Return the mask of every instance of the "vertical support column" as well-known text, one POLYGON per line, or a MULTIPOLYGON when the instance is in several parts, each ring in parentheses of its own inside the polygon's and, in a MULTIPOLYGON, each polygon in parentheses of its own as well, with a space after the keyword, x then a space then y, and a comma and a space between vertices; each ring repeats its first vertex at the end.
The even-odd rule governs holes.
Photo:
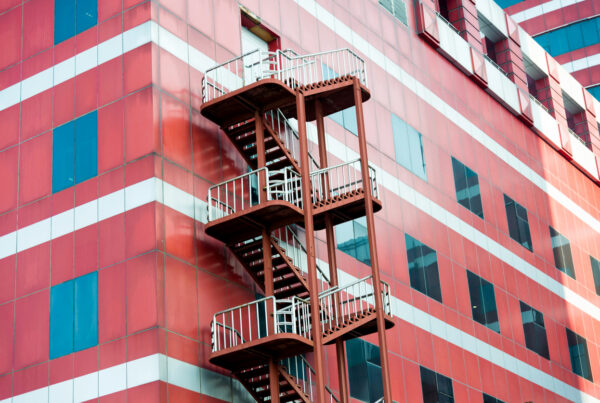
POLYGON ((459 32, 459 33, 470 45, 481 53, 483 52, 479 25, 479 21, 477 16, 477 12, 474 0, 447 0, 448 15, 449 20, 459 32))
POLYGON ((318 285, 316 265, 313 213, 312 204, 308 152, 308 143, 306 129, 306 120, 305 101, 304 94, 300 91, 296 89, 296 101, 299 141, 300 145, 300 166, 302 182, 302 198, 304 210, 304 226, 306 233, 306 243, 308 274, 309 296, 311 312, 311 331, 314 347, 314 356, 316 384, 315 402, 326 402, 324 371, 324 365, 322 335, 322 327, 320 321, 320 313, 318 295, 318 285))
POLYGON ((392 402, 391 386, 390 381, 389 364, 383 303, 381 295, 381 283, 378 262, 374 216, 372 201, 373 196, 371 190, 369 172, 367 145, 362 104, 361 88, 358 78, 353 78, 354 99, 358 132, 362 181, 363 185, 366 217, 373 281, 373 292, 375 296, 375 303, 381 366, 383 383, 384 402, 392 402))
POLYGON ((520 45, 520 41, 518 27, 512 18, 506 13, 505 18, 508 35, 508 38, 498 41, 495 45, 495 52, 498 65, 508 74, 508 76, 515 84, 528 93, 528 89, 527 78, 523 60, 523 57, 520 45))
MULTIPOLYGON (((269 297, 274 295, 274 287, 273 270, 271 248, 271 240, 269 231, 265 228, 262 232, 263 267, 264 271, 265 296, 269 297)), ((279 388, 279 372, 277 363, 273 358, 269 358, 269 382, 271 398, 271 402, 279 402, 280 391, 279 388)), ((268 303, 266 311, 268 334, 273 334, 275 329, 275 324, 274 317, 276 306, 271 307, 268 303)))
MULTIPOLYGON (((336 242, 332 219, 329 213, 325 213, 326 239, 327 245, 329 269, 331 286, 337 286, 338 284, 336 253, 336 242)), ((336 340, 336 350, 338 373, 338 379, 340 391, 340 397, 341 403, 349 403, 349 393, 346 356, 345 346, 343 340, 336 340)), ((324 168, 328 167, 325 132, 323 119, 322 106, 318 99, 315 103, 316 120, 318 139, 320 168, 324 168)), ((330 184, 326 183, 324 185, 328 188, 330 184)), ((325 182, 329 182, 327 177, 325 182)))
POLYGON ((576 127, 575 132, 585 141, 587 146, 598 156, 600 155, 600 137, 594 104, 593 103, 593 97, 586 89, 582 89, 584 101, 584 109, 581 113, 577 115, 575 123, 576 123, 576 127))
MULTIPOLYGON (((262 115, 260 111, 255 111, 255 134, 256 138, 257 160, 257 168, 262 168, 266 166, 266 152, 265 147, 264 128, 263 124, 262 115)), ((260 201, 267 201, 267 187, 266 189, 267 176, 263 170, 259 175, 258 183, 260 195, 260 201)))
POLYGON ((536 81, 536 89, 538 96, 538 100, 545 105, 550 113, 557 121, 559 125, 565 128, 568 127, 565 108, 561 88, 557 62, 546 53, 548 71, 549 73, 547 77, 540 79, 536 81))

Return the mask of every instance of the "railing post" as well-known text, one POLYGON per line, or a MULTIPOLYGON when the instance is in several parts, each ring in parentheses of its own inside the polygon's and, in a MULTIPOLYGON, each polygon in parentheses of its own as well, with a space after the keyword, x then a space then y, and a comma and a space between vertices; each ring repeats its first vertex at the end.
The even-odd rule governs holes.
MULTIPOLYGON (((262 114, 260 111, 256 111, 254 116, 255 120, 256 145, 257 159, 257 170, 266 167, 266 153, 265 146, 264 127, 262 114)), ((267 200, 267 180, 268 180, 266 171, 263 170, 258 173, 259 199, 262 203, 267 200)))
MULTIPOLYGON (((326 237, 330 278, 330 285, 336 287, 338 283, 336 253, 336 242, 332 219, 329 213, 325 213, 326 237)), ((340 388, 340 396, 342 403, 349 402, 349 394, 346 359, 345 345, 343 341, 338 339, 336 342, 336 351, 338 371, 338 377, 340 388)), ((320 167, 322 169, 327 168, 328 164, 325 133, 322 108, 320 101, 316 99, 315 104, 316 120, 318 140, 320 167)), ((328 194, 329 184, 329 172, 324 172, 324 178, 321 182, 324 194, 328 194)), ((336 306, 340 303, 339 298, 334 298, 335 310, 336 314, 341 312, 341 306, 336 306)))
POLYGON ((376 315, 380 353, 384 398, 384 402, 392 402, 391 386, 390 381, 389 364, 383 303, 381 296, 381 285, 376 244, 374 213, 372 201, 372 195, 370 183, 366 136, 365 130, 360 82, 357 77, 353 78, 354 97, 358 134, 359 146, 361 161, 361 170, 363 185, 366 218, 373 279, 373 290, 375 297, 376 315))
POLYGON ((302 194, 304 214, 304 225, 306 233, 306 244, 308 273, 309 295, 311 310, 311 328, 314 347, 314 352, 316 379, 316 401, 321 402, 325 402, 325 390, 324 363, 320 315, 318 292, 318 286, 315 251, 315 240, 312 203, 311 196, 311 188, 309 168, 308 147, 308 143, 306 129, 306 115, 304 94, 300 90, 296 90, 296 102, 300 151, 300 164, 302 183, 302 194))

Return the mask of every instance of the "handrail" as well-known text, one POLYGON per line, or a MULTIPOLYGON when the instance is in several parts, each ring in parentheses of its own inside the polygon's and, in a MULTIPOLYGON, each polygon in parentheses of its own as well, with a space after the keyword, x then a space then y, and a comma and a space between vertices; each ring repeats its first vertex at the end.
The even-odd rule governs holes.
POLYGON ((447 25, 451 28, 458 34, 460 35, 460 31, 449 21, 442 15, 437 11, 434 11, 435 14, 447 25))
POLYGON ((215 313, 211 325, 211 339, 212 351, 216 352, 269 336, 273 334, 290 333, 298 335, 312 340, 310 329, 310 305, 308 301, 297 297, 290 299, 283 299, 277 300, 274 296, 263 298, 215 313), (273 317, 273 328, 269 326, 269 317, 273 317))
MULTIPOLYGON (((337 286, 319 294, 319 298, 322 332, 332 332, 339 328, 343 327, 345 323, 355 318, 361 317, 375 307, 375 300, 376 296, 373 291, 373 277, 372 275, 356 280, 343 286, 337 286)), ((389 284, 384 281, 380 280, 381 286, 381 295, 384 314, 391 315, 391 300, 389 284)))
POLYGON ((266 166, 209 187, 207 199, 208 203, 208 221, 219 219, 270 200, 281 200, 286 201, 302 209, 301 176, 290 167, 280 170, 269 170, 266 166), (266 200, 263 200, 262 191, 266 189, 266 200))
MULTIPOLYGON (((309 398, 309 400, 314 401, 313 392, 316 386, 316 373, 314 369, 306 359, 301 354, 296 356, 287 358, 280 361, 280 364, 292 378, 293 377, 299 387, 309 398)), ((326 392, 329 394, 329 403, 339 402, 339 400, 331 389, 326 384, 325 386, 326 392)))
POLYGON ((501 67, 493 60, 486 54, 483 54, 484 58, 498 70, 505 76, 508 78, 510 78, 507 72, 501 67))
POLYGON ((577 140, 587 148, 588 148, 588 146, 586 142, 583 138, 581 138, 579 134, 578 134, 573 130, 570 128, 568 128, 569 133, 573 135, 577 140))
POLYGON ((548 113, 550 113, 548 108, 534 96, 531 94, 529 94, 530 99, 541 107, 548 113))
MULTIPOLYGON (((313 188, 313 193, 312 198, 313 204, 334 198, 344 194, 363 189, 362 175, 360 169, 360 158, 354 160, 314 171, 310 175, 313 188)), ((371 191, 374 198, 379 198, 375 168, 369 164, 369 172, 371 191)))

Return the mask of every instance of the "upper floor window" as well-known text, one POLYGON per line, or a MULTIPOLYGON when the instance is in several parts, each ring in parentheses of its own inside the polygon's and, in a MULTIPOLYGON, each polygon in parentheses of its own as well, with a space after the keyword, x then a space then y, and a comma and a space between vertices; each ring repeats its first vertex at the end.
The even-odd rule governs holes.
POLYGON ((440 283, 437 260, 437 255, 435 251, 426 245, 407 234, 405 234, 409 274, 411 287, 440 302, 442 302, 441 288, 440 283))
POLYGON ((370 265, 371 264, 368 235, 366 221, 366 217, 362 217, 357 219, 337 225, 336 228, 337 248, 343 252, 348 254, 365 264, 370 265))
POLYGON ((504 403, 504 402, 494 397, 487 394, 483 393, 483 403, 504 403))
POLYGON ((381 5, 396 18, 404 24, 408 26, 408 19, 407 15, 406 4, 401 0, 379 0, 379 4, 381 5))
POLYGON ((453 157, 452 158, 452 163, 456 193, 458 203, 465 207, 481 218, 483 218, 482 204, 478 179, 478 175, 465 165, 453 157))
POLYGON ((510 237, 532 252, 532 247, 530 231, 528 222, 527 211, 524 207, 517 203, 508 196, 504 195, 504 199, 507 217, 509 232, 510 237))
POLYGON ((54 2, 54 43, 57 44, 66 40, 96 25, 98 17, 98 0, 60 0, 54 2))
POLYGON ((381 371, 380 354, 379 347, 357 338, 346 341, 346 351, 348 364, 349 386, 351 397, 365 402, 374 403, 383 397, 383 387, 381 371))
POLYGON ((588 19, 581 20, 548 32, 535 36, 536 41, 553 57, 579 49, 596 44, 600 42, 600 17, 596 17, 588 19))
POLYGON ((444 375, 435 372, 422 366, 420 368, 423 397, 423 403, 438 403, 442 402, 446 403, 450 403, 454 402, 452 380, 444 375))
POLYGON ((569 240, 550 226, 549 229, 552 245, 555 263, 555 267, 566 274, 575 279, 575 274, 571 251, 569 240))
POLYGON ((418 131, 398 117, 392 113, 392 124, 394 139, 395 153, 396 161, 416 175, 425 180, 427 180, 423 147, 422 140, 422 136, 418 131))
POLYGON ((473 319, 478 322, 499 333, 500 331, 493 284, 471 272, 467 270, 467 275, 472 308, 473 319))
POLYGON ((600 261, 591 256, 590 257, 591 265, 595 288, 597 294, 600 295, 600 261))
MULTIPOLYGON (((343 127, 347 130, 355 135, 358 135, 357 123, 356 118, 356 110, 354 106, 352 106, 341 111, 328 115, 328 117, 343 127)), ((332 79, 337 77, 338 73, 333 70, 325 64, 322 64, 323 79, 326 80, 332 79)))
POLYGON ((543 314, 535 309, 520 301, 520 306, 524 332, 526 344, 527 348, 535 352, 545 358, 549 360, 549 354, 546 331, 545 328, 543 314))
POLYGON ((97 111, 94 111, 56 128, 53 131, 52 192, 57 192, 96 176, 98 169, 98 134, 97 111))
POLYGON ((567 340, 568 342, 570 358, 573 372, 578 375, 592 382, 593 382, 586 340, 581 336, 567 328, 566 327, 567 340))

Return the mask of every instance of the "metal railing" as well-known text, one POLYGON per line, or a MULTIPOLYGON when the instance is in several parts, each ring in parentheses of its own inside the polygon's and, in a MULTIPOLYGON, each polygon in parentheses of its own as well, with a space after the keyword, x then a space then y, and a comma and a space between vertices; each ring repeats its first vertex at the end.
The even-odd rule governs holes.
POLYGON ((280 74, 279 79, 292 88, 303 86, 318 82, 345 76, 356 76, 363 85, 367 86, 367 79, 365 63, 363 59, 350 49, 346 48, 304 55, 299 55, 295 52, 290 50, 279 51, 280 61, 280 74))
MULTIPOLYGON (((375 308, 375 296, 373 290, 373 280, 372 276, 368 276, 341 287, 334 287, 324 292, 319 295, 322 332, 333 331, 342 328, 351 320, 360 318, 371 310, 375 308)), ((391 315, 391 308, 390 287, 385 281, 381 281, 381 295, 383 308, 385 314, 391 315)))
POLYGON ((202 82, 203 102, 207 102, 214 99, 243 87, 259 80, 271 77, 277 78, 279 73, 279 56, 278 52, 261 51, 257 49, 241 55, 211 68, 206 71, 202 82))
POLYGON ((435 11, 434 11, 438 18, 448 26, 456 33, 460 35, 460 31, 449 21, 442 15, 439 12, 435 11))
POLYGON ((343 76, 357 76, 362 84, 367 85, 366 69, 364 60, 349 48, 303 55, 299 55, 291 50, 279 50, 275 52, 256 50, 251 51, 208 69, 205 73, 202 84, 203 102, 207 102, 257 81, 266 78, 277 78, 293 88, 343 76))
POLYGON ((540 101, 534 96, 531 94, 529 94, 530 99, 535 103, 542 108, 549 114, 550 114, 550 112, 548 108, 540 101))
POLYGON ((247 173, 210 187, 208 191, 208 221, 210 221, 227 216, 270 200, 280 200, 287 201, 302 209, 301 176, 291 168, 280 170, 270 170, 265 167, 247 173), (263 194, 262 190, 266 190, 266 201, 263 194))
MULTIPOLYGON (((308 397, 310 401, 314 401, 315 390, 316 386, 316 372, 307 360, 301 355, 290 357, 280 361, 281 367, 291 376, 302 391, 308 397)), ((328 386, 325 386, 329 403, 339 402, 339 400, 328 386)))
POLYGON ((271 296, 215 313, 211 325, 211 334, 212 352, 220 351, 275 334, 286 333, 291 333, 311 339, 310 326, 310 306, 308 301, 295 297, 290 300, 278 300, 271 296), (274 326, 270 328, 268 319, 272 314, 274 326))
MULTIPOLYGON (((314 171, 310 174, 313 192, 312 197, 313 204, 319 202, 335 198, 345 194, 363 189, 363 183, 359 159, 314 171)), ((379 199, 375 168, 369 165, 369 173, 372 196, 379 199)))
POLYGON ((483 54, 484 58, 498 70, 505 76, 508 78, 510 78, 508 73, 500 66, 486 54, 483 54))
MULTIPOLYGON (((287 227, 280 228, 272 232, 272 238, 284 251, 286 256, 291 260, 294 265, 304 273, 308 273, 307 256, 307 252, 304 245, 297 236, 294 231, 290 226, 285 226, 287 227)), ((329 276, 316 264, 319 288, 318 293, 329 289, 330 281, 329 276)))
MULTIPOLYGON (((278 136, 279 138, 286 147, 294 159, 300 164, 300 144, 299 135, 296 129, 292 126, 290 122, 279 109, 275 109, 265 113, 265 118, 268 124, 278 136)), ((320 168, 319 163, 309 150, 308 154, 310 166, 309 167, 309 171, 315 170, 320 168)))
POLYGON ((569 133, 577 140, 581 143, 587 148, 589 148, 587 142, 578 134, 573 130, 570 128, 568 128, 569 133))

